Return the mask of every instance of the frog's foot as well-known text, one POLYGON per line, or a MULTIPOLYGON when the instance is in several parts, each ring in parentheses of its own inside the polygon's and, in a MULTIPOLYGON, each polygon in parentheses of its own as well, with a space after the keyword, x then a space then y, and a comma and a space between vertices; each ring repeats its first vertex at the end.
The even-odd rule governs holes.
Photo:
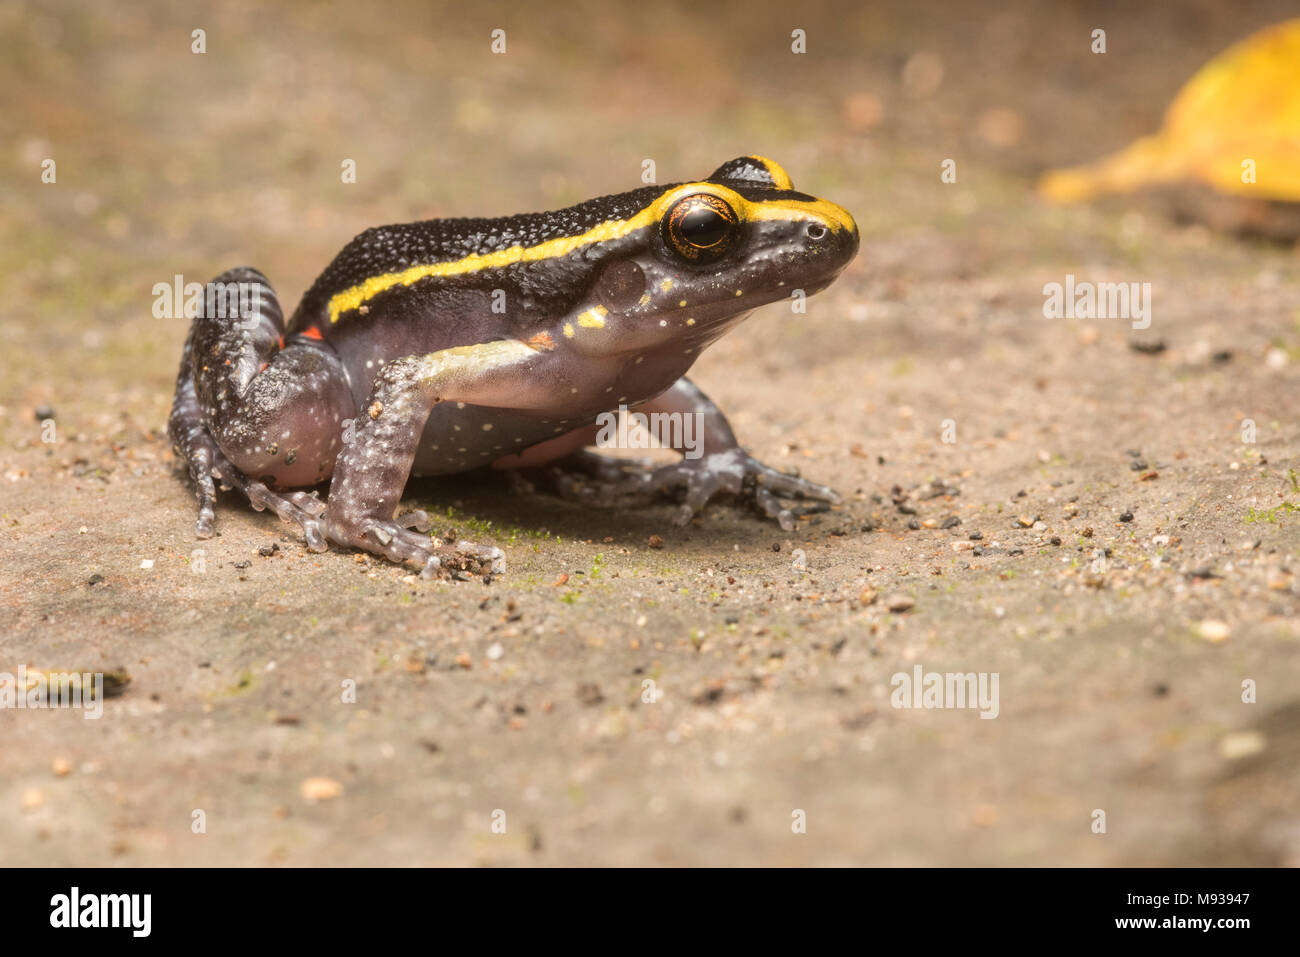
POLYGON ((626 460, 611 459, 585 452, 561 461, 551 472, 552 488, 562 497, 595 506, 643 504, 666 495, 675 495, 681 503, 673 521, 679 526, 688 524, 715 496, 728 495, 751 503, 761 514, 776 521, 787 532, 795 528, 795 512, 781 504, 783 499, 802 499, 833 504, 840 502, 840 496, 832 489, 767 466, 738 447, 653 469, 628 469, 626 460), (564 470, 566 466, 581 474, 564 470))
MULTIPOLYGON (((223 488, 235 488, 246 496, 255 510, 260 511, 270 508, 282 520, 289 523, 298 523, 302 529, 309 549, 314 552, 324 552, 327 548, 322 517, 327 506, 314 495, 301 491, 295 491, 282 494, 271 491, 264 483, 250 479, 226 459, 214 445, 211 455, 210 475, 221 483, 223 488)), ((201 504, 200 525, 200 537, 208 537, 202 535, 203 510, 201 504)), ((210 514, 207 534, 211 534, 210 514)), ((200 483, 200 500, 202 503, 202 487, 200 483)))
MULTIPOLYGON (((649 489, 639 496, 634 488, 639 476, 651 473, 655 467, 653 461, 648 459, 616 458, 584 450, 580 450, 558 460, 539 473, 532 471, 544 480, 545 487, 560 498, 597 507, 610 507, 651 502, 658 494, 649 489)), ((514 486, 518 490, 534 491, 524 481, 514 486)), ((512 470, 506 474, 522 480, 522 470, 512 470)))
POLYGON ((390 521, 371 518, 350 521, 331 516, 327 510, 325 521, 327 537, 336 543, 380 555, 398 564, 410 564, 420 569, 420 577, 427 581, 443 571, 458 579, 465 580, 475 574, 499 575, 505 572, 505 558, 502 549, 459 540, 449 541, 429 536, 428 516, 422 511, 411 512, 390 521))

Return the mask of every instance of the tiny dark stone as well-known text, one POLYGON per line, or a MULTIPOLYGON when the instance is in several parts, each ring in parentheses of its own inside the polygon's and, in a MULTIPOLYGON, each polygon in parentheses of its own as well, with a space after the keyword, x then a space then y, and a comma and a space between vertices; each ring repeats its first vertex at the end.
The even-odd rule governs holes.
POLYGON ((1011 548, 1008 553, 1011 556, 1016 556, 1023 555, 1025 549, 1021 548, 1011 548))
POLYGON ((1161 339, 1155 340, 1131 340, 1129 344, 1131 350, 1146 355, 1159 355, 1165 351, 1167 347, 1165 341, 1161 339))
POLYGON ((96 573, 90 576, 86 583, 90 586, 93 586, 101 583, 105 581, 105 577, 100 574, 96 573))
POLYGON ((1132 522, 1134 517, 1131 511, 1126 511, 1121 513, 1119 517, 1119 521, 1125 523, 1132 522))
POLYGON ((982 532, 977 531, 970 533, 969 538, 970 540, 977 541, 982 540, 983 537, 982 532))
POLYGON ((1050 538, 1050 543, 1055 546, 1060 546, 1062 542, 1061 538, 1058 536, 1054 536, 1050 538))
POLYGON ((56 415, 54 408, 47 404, 42 404, 34 409, 34 416, 37 422, 41 422, 50 419, 54 419, 56 415))
POLYGON ((960 518, 954 515, 950 515, 942 521, 940 527, 943 529, 947 529, 959 526, 961 522, 960 518))
POLYGON ((1148 468, 1148 464, 1144 460, 1138 459, 1129 464, 1131 471, 1144 471, 1148 468))
POLYGON ((1153 694, 1158 697, 1166 696, 1169 692, 1169 686, 1164 683, 1158 683, 1153 688, 1153 694))
POLYGON ((920 522, 916 519, 910 519, 907 524, 907 528, 910 530, 919 530, 921 526, 920 522))
POLYGON ((904 503, 897 506, 899 513, 907 515, 914 515, 918 514, 917 509, 913 506, 904 503))

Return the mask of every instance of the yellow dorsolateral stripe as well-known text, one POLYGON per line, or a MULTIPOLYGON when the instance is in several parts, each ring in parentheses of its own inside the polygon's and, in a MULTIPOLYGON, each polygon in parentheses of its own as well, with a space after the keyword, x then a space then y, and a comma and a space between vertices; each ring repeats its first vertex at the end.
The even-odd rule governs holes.
POLYGON ((344 313, 358 308, 372 298, 394 287, 412 284, 425 278, 454 276, 564 256, 584 246, 621 238, 658 222, 667 208, 683 196, 699 192, 709 192, 727 201, 744 221, 775 220, 819 220, 835 232, 856 229, 852 216, 841 207, 825 200, 803 201, 778 199, 751 202, 732 190, 716 184, 699 182, 680 185, 663 195, 628 219, 606 221, 579 235, 553 239, 530 247, 514 246, 488 254, 472 254, 457 260, 419 265, 397 272, 377 275, 332 297, 328 304, 330 322, 335 324, 344 313))

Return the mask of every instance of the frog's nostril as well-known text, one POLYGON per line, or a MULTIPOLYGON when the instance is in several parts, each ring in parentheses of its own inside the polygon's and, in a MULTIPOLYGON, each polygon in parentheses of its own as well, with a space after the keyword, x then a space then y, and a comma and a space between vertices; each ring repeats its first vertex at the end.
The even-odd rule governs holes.
POLYGON ((806 227, 806 235, 813 240, 822 240, 827 234, 828 230, 823 224, 815 223, 809 223, 806 227))

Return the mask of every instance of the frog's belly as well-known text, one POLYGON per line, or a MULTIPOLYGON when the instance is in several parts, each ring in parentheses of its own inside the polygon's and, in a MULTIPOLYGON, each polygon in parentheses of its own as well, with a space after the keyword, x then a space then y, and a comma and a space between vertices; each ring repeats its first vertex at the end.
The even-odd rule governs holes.
MULTIPOLYGON (((497 459, 518 454, 532 446, 555 439, 594 423, 595 416, 567 418, 540 418, 500 409, 449 402, 435 406, 424 429, 412 469, 413 475, 428 476, 461 472, 490 465, 497 459)), ((581 448, 586 442, 580 436, 573 448, 581 448)), ((556 447, 555 455, 563 454, 564 449, 556 447)))

